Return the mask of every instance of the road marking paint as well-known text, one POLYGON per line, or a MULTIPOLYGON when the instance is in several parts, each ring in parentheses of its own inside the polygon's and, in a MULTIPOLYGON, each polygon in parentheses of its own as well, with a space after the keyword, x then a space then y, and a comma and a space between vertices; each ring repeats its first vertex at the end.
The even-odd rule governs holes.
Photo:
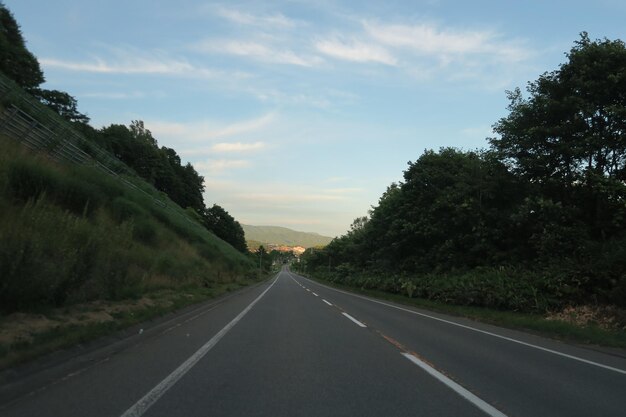
POLYGON ((334 305, 332 304, 326 300, 324 299, 322 299, 323 302, 330 306, 334 305))
POLYGON ((178 323, 166 329, 161 332, 162 335, 167 333, 181 326, 182 324, 183 323, 178 323))
POLYGON ((313 295, 317 297, 319 297, 317 296, 319 295, 314 292, 312 292, 313 295))
POLYGON ((430 366, 413 355, 409 353, 402 352, 401 354, 413 363, 450 388, 491 417, 507 417, 507 416, 489 404, 466 389, 454 381, 430 366))
POLYGON ((210 308, 201 312, 201 313, 195 315, 185 320, 184 323, 187 323, 194 320, 207 313, 211 311, 216 308, 218 307, 216 306, 214 306, 210 308))
POLYGON ((621 369, 582 358, 526 342, 512 338, 458 323, 419 312, 380 301, 372 299, 340 290, 321 284, 317 284, 323 287, 348 295, 368 301, 379 304, 420 316, 452 325, 491 336, 504 340, 546 352, 577 361, 626 375, 626 370, 621 369))
POLYGON ((120 417, 140 417, 153 405, 157 402, 162 395, 174 385, 199 361, 220 341, 223 336, 243 318, 252 308, 274 285, 277 281, 279 276, 277 276, 273 283, 265 290, 231 321, 190 357, 125 412, 120 417))
POLYGON ((307 292, 311 292, 311 290, 310 289, 306 289, 307 292))
POLYGON ((342 313, 342 314, 356 324, 361 327, 366 327, 366 325, 356 319, 347 313, 345 312, 342 313))

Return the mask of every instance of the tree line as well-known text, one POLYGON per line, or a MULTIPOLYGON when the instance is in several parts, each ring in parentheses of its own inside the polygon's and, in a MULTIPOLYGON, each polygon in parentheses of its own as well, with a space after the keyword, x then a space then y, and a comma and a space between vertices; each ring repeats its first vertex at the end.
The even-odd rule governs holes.
POLYGON ((200 222, 205 227, 243 253, 248 252, 242 227, 225 209, 215 204, 211 207, 206 207, 203 199, 204 179, 190 163, 183 164, 180 157, 174 149, 159 145, 142 121, 132 121, 130 125, 114 124, 98 130, 89 125, 89 117, 78 110, 77 100, 66 92, 40 88, 46 79, 37 59, 27 48, 19 26, 13 15, 5 5, 0 2, 0 70, 26 91, 64 118, 86 137, 106 149, 131 168, 142 178, 167 195, 173 201, 184 208, 189 208, 199 215, 200 222))
POLYGON ((527 97, 519 88, 508 92, 509 114, 495 123, 488 149, 471 151, 448 148, 426 151, 404 171, 403 181, 390 185, 367 216, 356 219, 346 234, 334 240, 323 250, 307 250, 300 264, 310 272, 336 282, 449 302, 530 311, 541 311, 577 303, 611 303, 626 307, 626 47, 621 40, 592 40, 583 32, 557 70, 545 73, 527 86, 527 97))

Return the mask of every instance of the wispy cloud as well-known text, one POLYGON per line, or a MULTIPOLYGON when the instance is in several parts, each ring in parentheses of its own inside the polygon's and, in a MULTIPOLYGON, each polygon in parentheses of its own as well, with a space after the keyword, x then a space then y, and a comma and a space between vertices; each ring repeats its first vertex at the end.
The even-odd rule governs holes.
POLYGON ((397 60, 394 56, 381 46, 354 39, 347 40, 335 37, 335 38, 320 40, 315 43, 315 47, 319 52, 337 59, 356 62, 374 62, 394 66, 397 64, 397 60))
POLYGON ((239 10, 222 7, 215 8, 217 15, 234 23, 242 25, 248 25, 275 28, 293 28, 298 24, 295 20, 287 17, 281 13, 279 13, 268 15, 256 15, 249 13, 243 12, 239 10))
POLYGON ((211 147, 212 151, 217 152, 221 152, 225 153, 232 152, 247 152, 252 151, 259 150, 265 147, 267 145, 263 142, 245 143, 237 142, 231 143, 225 142, 227 143, 217 143, 211 147))
POLYGON ((233 195, 233 198, 239 201, 244 202, 279 204, 292 203, 312 202, 329 201, 336 201, 343 200, 344 196, 328 194, 320 193, 278 193, 244 193, 233 195))
POLYGON ((377 41, 388 46, 407 49, 420 54, 441 56, 463 56, 484 54, 511 60, 518 61, 527 58, 528 53, 525 49, 511 41, 502 40, 498 34, 492 31, 480 30, 459 30, 441 27, 432 23, 421 23, 412 25, 394 24, 384 24, 368 21, 364 21, 363 26, 367 34, 377 41))
POLYGON ((193 48, 194 50, 206 53, 215 53, 232 55, 251 58, 263 62, 285 64, 307 67, 311 67, 319 64, 323 61, 320 57, 313 55, 306 55, 298 54, 287 48, 257 41, 218 39, 210 39, 197 43, 193 48))
POLYGON ((275 118, 275 113, 269 113, 259 117, 228 124, 222 122, 200 121, 187 123, 160 121, 146 121, 146 126, 154 133, 157 138, 164 137, 175 138, 181 141, 200 141, 211 140, 235 136, 257 131, 264 128, 273 122, 275 118))
POLYGON ((236 159, 238 160, 224 159, 210 159, 205 161, 200 162, 196 162, 193 164, 195 168, 200 174, 207 175, 215 175, 223 173, 228 170, 245 168, 251 166, 251 162, 248 160, 236 159))
POLYGON ((158 75, 177 76, 210 79, 240 79, 250 78, 251 74, 241 71, 226 71, 192 63, 185 57, 176 56, 171 52, 163 50, 145 50, 127 46, 121 47, 101 44, 98 52, 91 52, 85 59, 61 59, 53 57, 44 57, 38 60, 45 67, 68 71, 104 74, 141 75, 158 75))
POLYGON ((145 98, 146 94, 142 92, 137 91, 133 92, 100 92, 86 93, 80 94, 81 97, 90 98, 106 99, 115 100, 140 99, 145 98))
POLYGON ((220 143, 217 143, 211 146, 207 146, 196 148, 182 149, 180 152, 181 155, 187 157, 196 157, 224 153, 247 153, 257 151, 265 148, 267 143, 263 142, 243 143, 241 142, 224 142, 220 143))

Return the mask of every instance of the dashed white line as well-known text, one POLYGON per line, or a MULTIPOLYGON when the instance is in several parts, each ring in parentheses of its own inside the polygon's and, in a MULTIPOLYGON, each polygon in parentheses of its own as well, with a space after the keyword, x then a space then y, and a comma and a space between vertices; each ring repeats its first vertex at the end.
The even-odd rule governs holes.
POLYGON ((359 326, 365 328, 363 327, 367 327, 367 326, 350 315, 348 313, 344 312, 342 314, 350 320, 359 326))
POLYGON ((492 417, 507 417, 507 416, 489 404, 443 374, 439 372, 412 354, 403 352, 404 353, 400 353, 413 363, 421 368, 432 376, 440 381, 453 390, 458 394, 473 404, 488 415, 492 417))
POLYGON ((341 290, 328 286, 322 284, 316 283, 318 285, 331 290, 365 300, 370 302, 379 304, 416 315, 434 320, 462 328, 487 335, 531 348, 539 350, 573 360, 622 374, 626 375, 626 370, 621 369, 568 354, 512 338, 458 323, 405 308, 387 303, 341 290))
POLYGON ((330 306, 334 305, 332 304, 326 300, 324 299, 322 299, 323 302, 330 306))
POLYGON ((313 295, 317 297, 319 297, 317 296, 319 295, 314 292, 312 292, 313 295))

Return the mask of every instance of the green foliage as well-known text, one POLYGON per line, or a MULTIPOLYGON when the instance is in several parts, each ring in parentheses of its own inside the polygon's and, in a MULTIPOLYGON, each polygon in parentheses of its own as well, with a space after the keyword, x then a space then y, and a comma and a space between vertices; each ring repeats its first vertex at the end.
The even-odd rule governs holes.
POLYGON ((197 173, 191 164, 181 165, 181 159, 174 150, 166 147, 158 148, 158 142, 144 125, 142 121, 132 121, 129 127, 122 125, 113 124, 96 132, 91 132, 92 139, 98 142, 131 168, 142 178, 151 184, 157 189, 165 193, 175 202, 183 208, 191 207, 201 213, 205 208, 202 195, 204 191, 204 178, 197 173))
POLYGON ((449 148, 426 151, 404 171, 404 182, 390 185, 368 217, 357 219, 347 234, 334 240, 322 251, 306 251, 302 259, 303 269, 341 284, 399 293, 455 304, 539 312, 579 303, 610 303, 626 307, 626 245, 626 45, 621 41, 591 40, 584 33, 568 55, 568 61, 557 70, 543 75, 528 87, 529 99, 524 99, 519 89, 509 93, 510 114, 494 125, 499 137, 490 139, 491 149, 486 152, 464 152, 449 148))
MULTIPOLYGON (((77 215, 90 215, 102 202, 102 195, 97 185, 91 185, 75 176, 63 175, 46 164, 35 160, 19 160, 9 166, 7 184, 9 193, 14 197, 25 201, 38 198, 45 195, 50 199, 77 215)), ((79 170, 70 170, 69 172, 77 174, 79 170)))
POLYGON ((215 203, 212 207, 205 210, 203 215, 204 223, 207 229, 212 231, 217 236, 230 244, 236 249, 245 254, 248 250, 246 243, 244 232, 241 226, 228 212, 215 203))
MULTIPOLYGON (((180 158, 173 149, 161 148, 141 121, 133 121, 130 126, 116 125, 97 130, 88 125, 89 118, 78 111, 76 99, 63 91, 39 89, 44 78, 36 58, 27 50, 17 23, 6 7, 0 3, 0 70, 11 91, 3 96, 3 105, 14 104, 32 114, 36 120, 51 128, 62 138, 67 131, 77 130, 85 136, 74 141, 76 145, 116 172, 123 173, 125 184, 92 167, 61 166, 43 158, 17 150, 0 136, 0 275, 0 312, 9 313, 16 310, 34 310, 94 299, 136 297, 153 287, 208 286, 215 281, 223 283, 234 282, 249 274, 252 264, 247 258, 206 230, 202 224, 205 207, 203 202, 204 180, 190 164, 182 165, 180 158), (107 155, 98 145, 104 145, 150 184, 140 180, 120 161, 107 155), (182 208, 188 207, 195 213, 190 217, 182 208), (56 117, 52 111, 63 117, 69 124, 56 117)), ((235 230, 235 238, 244 232, 235 230)))
POLYGON ((50 108, 70 122, 76 122, 82 124, 86 124, 90 121, 89 117, 83 114, 78 111, 76 99, 65 92, 56 90, 35 89, 33 93, 42 103, 50 108))
POLYGON ((0 137, 0 271, 0 312, 33 311, 97 299, 115 299, 137 297, 153 288, 204 287, 216 282, 234 282, 247 276, 253 265, 248 259, 204 229, 200 224, 187 220, 182 209, 177 213, 154 204, 153 200, 92 168, 61 166, 18 149, 16 145, 0 137))
POLYGON ((19 26, 11 12, 4 5, 0 3, 0 70, 12 79, 22 87, 28 90, 32 90, 38 87, 44 80, 44 75, 35 56, 27 49, 19 26))

